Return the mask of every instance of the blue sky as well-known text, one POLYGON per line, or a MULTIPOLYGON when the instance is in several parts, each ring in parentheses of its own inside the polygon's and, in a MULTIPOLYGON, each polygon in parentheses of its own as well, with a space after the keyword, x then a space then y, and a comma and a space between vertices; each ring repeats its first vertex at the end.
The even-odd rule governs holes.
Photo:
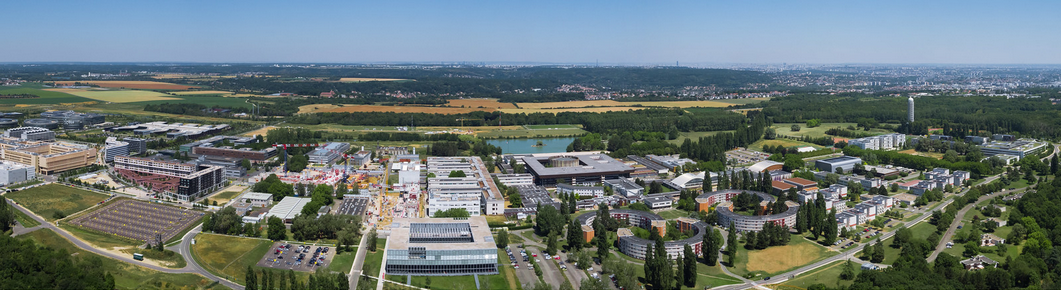
POLYGON ((1061 64, 1061 1, 458 1, 10 1, 4 3, 5 16, 0 18, 0 62, 67 61, 109 62, 113 61, 266 62, 519 62, 628 64, 763 63, 878 63, 1061 64))

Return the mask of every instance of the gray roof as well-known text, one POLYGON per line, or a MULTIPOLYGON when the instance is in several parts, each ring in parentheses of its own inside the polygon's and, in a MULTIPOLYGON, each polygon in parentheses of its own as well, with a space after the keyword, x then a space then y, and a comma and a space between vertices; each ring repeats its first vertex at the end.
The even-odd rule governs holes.
POLYGON ((529 169, 540 177, 566 176, 575 175, 592 175, 597 174, 602 175, 607 174, 626 173, 633 172, 633 168, 604 154, 594 154, 590 155, 576 155, 571 157, 579 159, 579 166, 563 167, 545 167, 538 158, 528 156, 523 158, 529 169))

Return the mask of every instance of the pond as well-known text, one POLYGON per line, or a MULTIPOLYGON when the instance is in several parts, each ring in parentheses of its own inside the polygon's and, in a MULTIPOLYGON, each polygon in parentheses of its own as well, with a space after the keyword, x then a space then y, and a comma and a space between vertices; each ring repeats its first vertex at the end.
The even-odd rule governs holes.
POLYGON ((566 152, 567 147, 576 137, 566 137, 564 138, 541 138, 519 139, 497 139, 487 140, 486 143, 502 148, 503 154, 523 154, 546 153, 553 153, 566 152), (536 146, 540 140, 543 146, 536 146))

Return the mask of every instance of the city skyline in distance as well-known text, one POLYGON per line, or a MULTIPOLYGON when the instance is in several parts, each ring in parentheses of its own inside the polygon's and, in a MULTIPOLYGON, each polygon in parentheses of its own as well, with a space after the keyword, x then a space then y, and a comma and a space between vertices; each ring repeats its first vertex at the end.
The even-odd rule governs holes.
POLYGON ((10 29, 5 37, 8 45, 0 46, 0 62, 186 62, 209 63, 285 63, 566 64, 707 66, 729 64, 1061 64, 1061 55, 1051 49, 1061 45, 1061 37, 1052 30, 1061 23, 1051 12, 1061 10, 1061 2, 1039 1, 1012 3, 941 1, 928 3, 905 1, 883 3, 854 3, 834 1, 799 3, 768 1, 749 3, 668 3, 656 2, 574 3, 558 2, 502 3, 469 1, 396 3, 323 1, 306 4, 279 2, 192 2, 168 3, 122 1, 46 3, 25 1, 8 4, 14 12, 0 22, 10 29))

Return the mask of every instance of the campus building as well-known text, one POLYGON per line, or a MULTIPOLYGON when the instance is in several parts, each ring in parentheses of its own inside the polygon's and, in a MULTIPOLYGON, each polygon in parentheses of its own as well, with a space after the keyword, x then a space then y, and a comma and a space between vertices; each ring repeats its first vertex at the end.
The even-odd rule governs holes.
POLYGON ((87 126, 99 124, 105 122, 105 118, 104 115, 93 113, 79 113, 68 110, 64 111, 56 111, 42 112, 40 117, 56 121, 62 124, 64 129, 69 130, 79 130, 87 126))
MULTIPOLYGON (((149 137, 158 136, 164 136, 171 139, 181 137, 192 139, 199 138, 208 135, 219 133, 230 128, 228 124, 210 125, 203 125, 187 123, 168 123, 159 121, 108 128, 107 131, 125 131, 132 132, 136 135, 149 137)), ((251 139, 255 137, 245 137, 251 139)))
POLYGON ((674 188, 683 190, 688 189, 702 189, 704 181, 706 172, 702 171, 701 172, 691 173, 686 173, 666 182, 668 186, 674 188))
POLYGON ((183 152, 206 156, 234 158, 241 159, 247 159, 252 162, 263 162, 272 157, 278 155, 278 149, 271 147, 265 148, 261 150, 254 150, 250 148, 233 148, 239 146, 257 142, 254 137, 216 136, 210 138, 181 145, 178 149, 183 152), (226 142, 231 143, 233 146, 220 145, 226 142))
POLYGON ((350 143, 330 142, 324 146, 315 148, 314 150, 307 154, 309 160, 308 161, 312 163, 323 164, 329 164, 333 163, 342 156, 346 152, 350 150, 350 143))
POLYGON ((841 156, 839 157, 831 158, 815 161, 815 167, 823 172, 832 173, 836 173, 838 168, 846 173, 852 171, 857 164, 861 164, 862 160, 858 157, 848 156, 841 156))
POLYGON ((471 217, 469 218, 398 218, 393 221, 387 241, 384 271, 391 275, 442 276, 473 275, 487 275, 498 274, 498 252, 485 217, 471 217))
POLYGON ((9 138, 21 141, 55 141, 55 133, 48 129, 37 127, 19 127, 6 130, 3 135, 5 138, 9 138))
POLYGON ((35 179, 36 175, 32 167, 12 162, 4 161, 0 161, 0 186, 6 186, 11 184, 15 184, 35 179))
MULTIPOLYGON (((985 156, 1006 155, 1016 156, 1019 158, 1023 158, 1030 155, 1044 152, 1051 147, 1048 143, 1030 139, 1020 139, 1013 141, 992 141, 980 146, 981 150, 985 156)), ((1003 138, 997 138, 996 140, 1001 139, 1005 139, 1003 138)))
POLYGON ((604 185, 611 188, 615 194, 620 195, 629 199, 636 199, 643 195, 644 191, 644 188, 628 178, 618 178, 616 179, 609 179, 604 181, 604 185))
POLYGON ((524 173, 525 174, 498 174, 494 175, 502 185, 509 186, 530 185, 534 184, 533 180, 533 175, 524 173))
POLYGON ((103 161, 108 163, 114 161, 115 156, 129 156, 129 151, 130 143, 122 141, 118 141, 115 137, 108 137, 105 141, 102 154, 103 154, 103 161))
POLYGON ((764 223, 769 222, 773 222, 785 226, 794 226, 796 221, 796 216, 798 212, 798 205, 793 203, 785 203, 790 208, 784 213, 762 216, 751 216, 743 215, 732 212, 732 204, 729 202, 735 197, 741 193, 745 193, 752 194, 758 197, 762 203, 766 203, 775 201, 775 197, 769 194, 757 191, 728 189, 701 194, 695 198, 699 210, 707 210, 711 206, 717 203, 716 209, 719 214, 719 224, 725 227, 729 226, 731 222, 736 226, 738 231, 761 231, 764 223))
POLYGON ((529 173, 534 175, 536 184, 550 187, 560 183, 575 184, 593 184, 600 183, 607 179, 613 179, 623 177, 628 177, 634 172, 634 168, 603 154, 598 153, 588 154, 579 154, 569 153, 562 155, 551 155, 539 154, 523 157, 523 161, 529 173))
POLYGON ((902 148, 906 142, 906 134, 893 133, 891 134, 887 134, 848 140, 848 144, 867 150, 893 150, 902 148))
MULTIPOLYGON (((479 199, 480 213, 487 215, 499 215, 504 214, 504 199, 493 179, 482 160, 476 156, 466 156, 462 157, 428 157, 427 162, 428 173, 440 177, 428 179, 428 189, 429 197, 433 198, 438 197, 439 205, 433 208, 443 211, 445 206, 456 206, 467 202, 462 200, 443 199, 445 194, 478 193, 479 199), (467 177, 457 178, 444 177, 455 171, 463 171, 467 177)), ((429 199, 428 208, 433 207, 429 199)), ((475 210, 469 212, 475 214, 475 210)))
POLYGON ((192 201, 217 189, 226 181, 224 167, 165 161, 146 158, 123 156, 115 156, 114 162, 114 169, 122 176, 150 189, 167 195, 173 198, 184 201, 192 201))
MULTIPOLYGON (((676 221, 680 230, 690 230, 695 234, 687 239, 664 242, 664 247, 669 257, 674 259, 683 253, 685 245, 689 245, 697 255, 701 255, 703 236, 707 231, 707 224, 697 220, 680 218, 676 221)), ((650 212, 620 209, 613 209, 608 212, 612 217, 621 220, 625 220, 631 225, 651 231, 657 231, 664 236, 666 232, 666 220, 660 216, 650 212)), ((645 260, 646 252, 654 247, 653 241, 637 237, 628 228, 618 228, 619 250, 626 255, 639 259, 645 260)), ((585 230, 588 226, 592 230, 592 223, 596 217, 596 212, 589 212, 576 217, 585 230)), ((593 238, 593 231, 588 231, 584 236, 588 242, 593 238)))
POLYGON ((556 187, 556 193, 559 194, 560 193, 573 194, 577 195, 581 197, 599 197, 604 196, 604 188, 600 186, 586 186, 563 184, 558 184, 556 187))
POLYGON ((96 161, 97 150, 93 147, 84 145, 62 142, 45 143, 37 142, 18 142, 0 141, 0 154, 3 160, 10 161, 33 167, 37 174, 50 174, 88 166, 96 161))

